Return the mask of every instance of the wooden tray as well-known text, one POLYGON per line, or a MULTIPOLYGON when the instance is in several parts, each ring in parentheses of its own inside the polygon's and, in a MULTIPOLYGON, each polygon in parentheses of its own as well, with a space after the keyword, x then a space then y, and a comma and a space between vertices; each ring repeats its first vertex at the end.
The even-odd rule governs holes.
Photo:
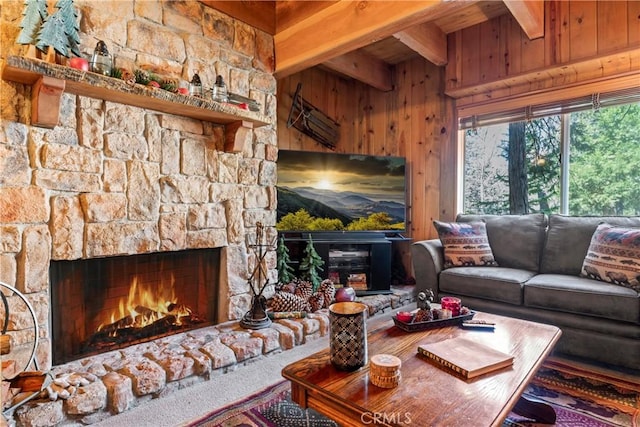
POLYGON ((462 323, 464 321, 472 319, 475 315, 475 311, 471 311, 467 314, 458 316, 447 319, 439 319, 430 321, 418 322, 413 322, 409 323, 398 320, 395 314, 392 318, 396 326, 407 332, 412 332, 457 325, 462 323))

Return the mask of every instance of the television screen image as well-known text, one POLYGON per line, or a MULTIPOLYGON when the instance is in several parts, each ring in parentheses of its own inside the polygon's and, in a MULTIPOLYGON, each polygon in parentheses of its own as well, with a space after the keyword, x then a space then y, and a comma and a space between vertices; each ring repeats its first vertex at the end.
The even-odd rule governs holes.
POLYGON ((406 231, 406 162, 405 157, 377 156, 320 152, 312 152, 280 150, 277 163, 278 176, 277 193, 278 200, 277 217, 277 229, 282 232, 311 231, 367 231, 400 232, 406 231))

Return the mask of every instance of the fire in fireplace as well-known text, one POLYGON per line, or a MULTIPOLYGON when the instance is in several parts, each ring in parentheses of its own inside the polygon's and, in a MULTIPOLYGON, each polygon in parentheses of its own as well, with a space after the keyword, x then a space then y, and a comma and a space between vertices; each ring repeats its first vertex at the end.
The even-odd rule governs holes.
POLYGON ((216 321, 217 313, 219 258, 219 249, 200 249, 175 252, 169 252, 72 261, 52 261, 51 269, 53 363, 58 364, 86 356, 117 349, 171 334, 209 325, 216 321))

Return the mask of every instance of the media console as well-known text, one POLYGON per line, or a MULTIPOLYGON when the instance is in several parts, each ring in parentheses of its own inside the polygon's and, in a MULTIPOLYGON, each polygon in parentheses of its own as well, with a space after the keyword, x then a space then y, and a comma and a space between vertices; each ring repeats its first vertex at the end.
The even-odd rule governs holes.
POLYGON ((406 239, 398 235, 388 236, 383 233, 369 232, 303 232, 297 233, 287 232, 281 234, 288 249, 295 276, 299 276, 299 269, 300 261, 305 257, 305 250, 310 237, 316 251, 324 262, 320 276, 324 279, 329 278, 336 284, 349 285, 355 289, 357 295, 387 294, 391 293, 392 240, 406 239))

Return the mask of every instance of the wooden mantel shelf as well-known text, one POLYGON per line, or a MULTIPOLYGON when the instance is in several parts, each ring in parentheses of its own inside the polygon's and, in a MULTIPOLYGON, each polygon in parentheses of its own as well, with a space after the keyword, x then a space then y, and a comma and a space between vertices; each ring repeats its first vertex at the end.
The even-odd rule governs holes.
POLYGON ((249 130, 253 128, 271 124, 269 118, 259 113, 242 109, 230 104, 225 104, 181 94, 175 94, 164 90, 136 84, 131 85, 122 80, 47 62, 38 59, 15 56, 9 56, 6 61, 2 73, 2 79, 32 86, 32 125, 54 128, 58 122, 60 99, 64 91, 75 94, 186 117, 226 125, 226 134, 225 151, 241 152, 249 130))

